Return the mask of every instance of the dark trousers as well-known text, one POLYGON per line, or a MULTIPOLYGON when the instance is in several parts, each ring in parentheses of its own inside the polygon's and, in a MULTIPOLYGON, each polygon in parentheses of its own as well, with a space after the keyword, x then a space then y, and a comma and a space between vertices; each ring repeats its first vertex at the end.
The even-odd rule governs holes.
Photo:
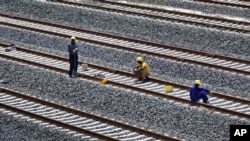
POLYGON ((78 63, 78 55, 76 54, 70 54, 69 57, 70 68, 69 69, 69 76, 72 76, 73 71, 75 73, 77 73, 78 63))
POLYGON ((207 93, 208 92, 202 91, 199 93, 198 94, 195 98, 190 99, 194 102, 200 101, 198 100, 201 99, 203 100, 203 103, 207 103, 208 102, 208 98, 207 93))
POLYGON ((150 73, 146 72, 146 70, 145 69, 141 70, 139 70, 135 71, 135 69, 141 69, 139 67, 135 67, 134 69, 134 73, 136 78, 141 79, 143 79, 148 78, 149 74, 150 73))

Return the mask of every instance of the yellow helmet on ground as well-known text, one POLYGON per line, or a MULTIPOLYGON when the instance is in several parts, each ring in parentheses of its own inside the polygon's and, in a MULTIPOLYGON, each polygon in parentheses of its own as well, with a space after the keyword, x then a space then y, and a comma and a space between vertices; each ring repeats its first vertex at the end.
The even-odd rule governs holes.
POLYGON ((201 85, 201 81, 199 80, 195 80, 194 84, 196 84, 201 85))
POLYGON ((165 91, 168 92, 173 92, 173 87, 169 85, 165 85, 167 86, 164 86, 165 91))
POLYGON ((141 57, 137 57, 136 61, 143 61, 143 58, 141 57))
POLYGON ((69 39, 74 40, 76 40, 76 38, 77 37, 73 36, 69 39))

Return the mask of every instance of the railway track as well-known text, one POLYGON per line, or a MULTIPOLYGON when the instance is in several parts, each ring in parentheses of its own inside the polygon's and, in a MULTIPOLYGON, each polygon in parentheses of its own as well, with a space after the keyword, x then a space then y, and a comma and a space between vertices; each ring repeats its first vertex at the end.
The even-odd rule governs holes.
POLYGON ((161 20, 174 21, 180 22, 181 23, 198 25, 206 27, 215 28, 225 30, 234 31, 244 33, 250 33, 250 21, 245 21, 226 18, 220 18, 213 16, 209 15, 192 13, 182 12, 170 9, 166 9, 154 7, 150 6, 152 7, 137 4, 127 3, 118 2, 107 0, 101 0, 93 4, 89 3, 85 3, 73 1, 63 0, 59 0, 55 2, 69 5, 85 7, 104 10, 113 12, 130 14, 131 15, 135 15, 150 18, 161 20))
MULTIPOLYGON (((141 84, 134 84, 134 79, 132 73, 126 72, 119 70, 112 69, 88 63, 89 67, 89 71, 84 71, 79 68, 79 77, 96 81, 100 81, 104 78, 98 78, 94 76, 97 74, 101 74, 105 75, 108 79, 108 84, 129 90, 142 92, 146 94, 164 98, 164 99, 173 100, 178 102, 187 103, 193 105, 194 103, 190 102, 189 97, 189 87, 184 85, 176 84, 170 82, 152 78, 150 82, 145 83, 141 84), (173 92, 167 93, 165 92, 164 88, 165 84, 172 85, 174 88, 173 92)), ((2 44, 0 50, 0 57, 11 60, 28 64, 34 66, 36 66, 63 73, 68 74, 68 69, 69 65, 67 60, 69 59, 58 56, 18 47, 16 51, 9 52, 5 52, 4 49, 5 45, 2 44)), ((210 104, 195 103, 196 106, 201 106, 211 110, 213 110, 228 114, 246 118, 250 119, 250 100, 246 99, 238 98, 214 92, 210 93, 210 104)), ((87 63, 85 62, 78 62, 81 63, 87 63)))
MULTIPOLYGON (((174 137, 157 133, 140 128, 116 121, 103 117, 88 113, 77 109, 69 108, 69 106, 63 105, 59 105, 53 102, 47 101, 33 97, 29 95, 1 87, 0 88, 0 107, 9 110, 43 121, 50 123, 53 128, 55 124, 56 125, 65 128, 60 130, 70 129, 68 133, 70 133, 74 136, 79 136, 83 139, 85 139, 87 135, 104 140, 114 141, 119 140, 130 141, 128 140, 148 141, 157 140, 176 141, 180 141, 181 139, 174 137)), ((90 140, 96 140, 95 138, 90 140)))
POLYGON ((216 4, 221 5, 234 7, 245 8, 249 9, 250 8, 250 4, 248 0, 233 0, 229 1, 223 0, 192 0, 194 1, 206 3, 212 4, 216 4))
POLYGON ((210 68, 219 69, 228 72, 246 75, 249 76, 250 74, 250 60, 246 60, 235 58, 223 56, 215 54, 192 50, 179 47, 169 46, 161 44, 140 40, 108 34, 93 31, 71 27, 50 23, 34 20, 13 16, 4 14, 0 14, 0 25, 22 29, 51 35, 68 38, 68 37, 73 35, 77 37, 81 41, 94 44, 117 49, 144 54, 160 58, 192 64, 210 68))

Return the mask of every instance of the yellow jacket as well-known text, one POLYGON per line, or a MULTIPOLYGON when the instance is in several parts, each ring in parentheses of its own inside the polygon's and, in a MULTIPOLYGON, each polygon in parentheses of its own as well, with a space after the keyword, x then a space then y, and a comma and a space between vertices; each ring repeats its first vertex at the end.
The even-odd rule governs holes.
POLYGON ((141 63, 143 64, 137 64, 138 67, 142 68, 149 74, 150 73, 150 69, 148 64, 145 62, 141 63))

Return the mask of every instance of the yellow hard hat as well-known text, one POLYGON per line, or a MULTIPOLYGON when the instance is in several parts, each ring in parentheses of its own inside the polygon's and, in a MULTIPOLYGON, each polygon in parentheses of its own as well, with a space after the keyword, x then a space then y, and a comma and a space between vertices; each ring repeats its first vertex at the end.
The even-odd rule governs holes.
POLYGON ((103 85, 107 83, 108 79, 106 78, 105 78, 98 83, 103 85))
POLYGON ((137 57, 136 61, 143 61, 143 58, 141 57, 137 57))
POLYGON ((173 87, 169 85, 166 85, 164 88, 166 92, 173 92, 173 87))
POLYGON ((73 36, 69 39, 74 40, 76 40, 76 38, 77 37, 73 36))
POLYGON ((195 80, 194 84, 196 84, 201 85, 201 81, 199 80, 195 80))

